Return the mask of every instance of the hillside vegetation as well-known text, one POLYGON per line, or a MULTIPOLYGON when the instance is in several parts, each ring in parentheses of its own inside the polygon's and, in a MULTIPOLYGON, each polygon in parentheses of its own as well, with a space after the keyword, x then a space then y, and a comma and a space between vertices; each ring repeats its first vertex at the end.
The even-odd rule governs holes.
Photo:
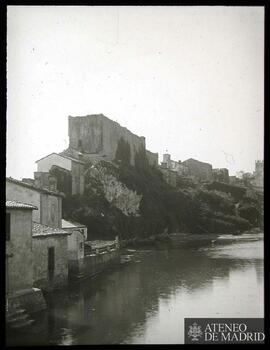
POLYGON ((204 233, 231 233, 247 230, 261 222, 260 205, 256 199, 251 200, 243 196, 240 200, 225 192, 208 189, 200 184, 196 184, 189 179, 180 179, 176 188, 169 186, 164 180, 160 171, 155 167, 149 166, 144 150, 137 152, 135 159, 135 166, 130 166, 130 151, 129 146, 124 140, 120 140, 114 162, 99 161, 89 162, 86 167, 85 174, 85 194, 66 197, 63 204, 63 213, 65 218, 72 219, 87 225, 89 237, 93 239, 111 239, 118 235, 121 239, 144 238, 164 233, 177 232, 204 233), (237 213, 235 203, 239 203, 237 213))

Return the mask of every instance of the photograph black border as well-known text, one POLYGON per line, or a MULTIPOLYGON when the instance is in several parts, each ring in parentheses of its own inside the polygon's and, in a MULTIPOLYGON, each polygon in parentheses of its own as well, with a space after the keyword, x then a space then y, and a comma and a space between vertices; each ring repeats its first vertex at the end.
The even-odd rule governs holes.
MULTIPOLYGON (((7 6, 242 6, 263 6, 265 10, 265 47, 264 96, 264 188, 264 266, 265 324, 265 334, 266 332, 265 344, 260 346, 266 346, 270 344, 269 336, 270 324, 270 312, 269 308, 270 300, 270 263, 269 259, 270 241, 270 227, 268 217, 270 184, 269 183, 269 137, 270 133, 269 126, 269 81, 267 78, 269 75, 269 64, 270 60, 269 53, 269 5, 267 1, 194 1, 171 1, 173 0, 161 1, 152 0, 144 1, 110 1, 106 0, 94 1, 84 1, 80 0, 74 1, 51 1, 45 0, 41 1, 25 0, 16 0, 12 1, 2 0, 0 4, 0 22, 2 39, 1 42, 1 86, 0 92, 1 98, 1 102, 0 106, 1 110, 0 126, 1 134, 1 150, 0 154, 1 160, 0 175, 4 184, 6 175, 6 134, 7 86, 7 13, 7 6)), ((1 313, 2 319, 2 325, 5 325, 5 292, 4 288, 5 282, 5 248, 4 233, 2 229, 1 259, 2 259, 1 269, 2 285, 1 291, 2 293, 1 304, 3 312, 1 313)), ((1 223, 3 228, 5 221, 4 217, 5 197, 5 186, 1 186, 1 208, 3 205, 3 211, 1 211, 1 223)), ((83 346, 77 345, 71 345, 72 348, 86 348, 93 345, 87 345, 83 346)), ((163 345, 148 345, 146 344, 139 347, 158 347, 163 345)), ((5 334, 1 338, 1 345, 5 347, 5 334)), ((100 345, 98 346, 112 347, 121 346, 120 345, 100 345)), ((47 348, 43 346, 34 346, 31 348, 47 348)), ((186 344, 169 345, 172 346, 182 346, 186 344)), ((135 347, 138 345, 122 345, 127 346, 135 347)), ((55 346, 48 346, 49 350, 55 346)))

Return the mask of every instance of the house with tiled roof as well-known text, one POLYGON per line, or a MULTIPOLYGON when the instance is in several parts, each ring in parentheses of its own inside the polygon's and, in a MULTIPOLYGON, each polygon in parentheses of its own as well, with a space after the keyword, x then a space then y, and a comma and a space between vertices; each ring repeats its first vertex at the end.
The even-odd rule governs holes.
POLYGON ((62 152, 63 153, 52 153, 36 161, 37 165, 37 171, 40 173, 47 173, 52 175, 56 177, 57 181, 57 186, 58 190, 63 192, 68 195, 79 194, 84 194, 84 166, 85 162, 79 159, 77 159, 62 152))
POLYGON ((195 177, 196 178, 201 181, 212 181, 213 176, 212 171, 212 165, 209 163, 204 162, 191 158, 190 158, 180 163, 189 169, 189 171, 190 175, 195 177))
POLYGON ((46 308, 46 304, 42 293, 40 289, 34 288, 34 268, 33 250, 32 227, 32 219, 33 211, 37 211, 37 207, 28 203, 14 200, 7 200, 6 203, 6 293, 7 307, 8 311, 17 305, 31 313, 46 308))
POLYGON ((13 200, 27 203, 36 207, 38 209, 33 212, 33 220, 36 222, 47 225, 53 227, 61 227, 62 213, 62 202, 63 194, 54 190, 42 186, 42 184, 37 177, 33 183, 23 181, 8 177, 6 180, 6 200, 13 200))
POLYGON ((62 219, 62 229, 70 233, 68 237, 68 254, 69 274, 70 278, 71 278, 77 275, 82 271, 84 263, 85 242, 87 239, 87 227, 84 225, 74 221, 62 219))
POLYGON ((36 206, 29 204, 18 201, 11 200, 7 200, 6 203, 6 208, 9 209, 26 209, 37 210, 38 208, 36 206))
MULTIPOLYGON (((54 179, 51 178, 44 173, 35 173, 35 179, 25 179, 22 181, 11 178, 6 178, 6 190, 7 206, 14 210, 18 207, 21 210, 32 209, 34 213, 28 224, 31 226, 31 253, 33 264, 32 281, 34 286, 43 290, 50 290, 66 286, 68 281, 68 236, 71 234, 62 228, 62 202, 63 194, 58 191, 55 187, 54 179)), ((25 261, 21 260, 21 264, 25 267, 25 261)))
POLYGON ((61 228, 53 227, 35 222, 33 222, 32 228, 33 246, 34 276, 34 286, 46 291, 48 291, 64 287, 68 284, 68 237, 71 233, 61 228))

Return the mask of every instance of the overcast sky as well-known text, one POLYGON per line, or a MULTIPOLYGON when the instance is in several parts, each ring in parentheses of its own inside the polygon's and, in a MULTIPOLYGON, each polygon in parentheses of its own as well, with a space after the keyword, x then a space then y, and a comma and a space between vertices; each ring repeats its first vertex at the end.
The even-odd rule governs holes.
POLYGON ((36 167, 36 160, 52 152, 60 152, 68 146, 68 115, 81 116, 101 113, 118 122, 140 136, 145 136, 147 149, 159 153, 159 161, 167 149, 174 160, 184 160, 191 157, 210 163, 215 167, 228 167, 232 176, 238 170, 253 171, 255 159, 263 159, 264 69, 264 9, 260 7, 112 7, 10 6, 8 10, 8 50, 7 175, 17 178, 32 177, 36 167))

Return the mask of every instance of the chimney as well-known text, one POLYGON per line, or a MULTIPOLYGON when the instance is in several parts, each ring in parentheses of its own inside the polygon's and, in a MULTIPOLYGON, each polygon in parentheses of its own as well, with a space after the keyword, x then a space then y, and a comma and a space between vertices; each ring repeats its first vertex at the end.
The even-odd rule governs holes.
POLYGON ((55 176, 51 175, 49 175, 49 190, 52 191, 56 192, 57 190, 57 178, 55 176))
POLYGON ((38 188, 42 188, 42 183, 41 174, 43 173, 39 172, 34 172, 34 186, 38 188))
POLYGON ((34 175, 35 180, 34 181, 34 185, 38 188, 42 189, 47 189, 51 191, 57 191, 57 178, 49 173, 50 172, 35 172, 34 175))

